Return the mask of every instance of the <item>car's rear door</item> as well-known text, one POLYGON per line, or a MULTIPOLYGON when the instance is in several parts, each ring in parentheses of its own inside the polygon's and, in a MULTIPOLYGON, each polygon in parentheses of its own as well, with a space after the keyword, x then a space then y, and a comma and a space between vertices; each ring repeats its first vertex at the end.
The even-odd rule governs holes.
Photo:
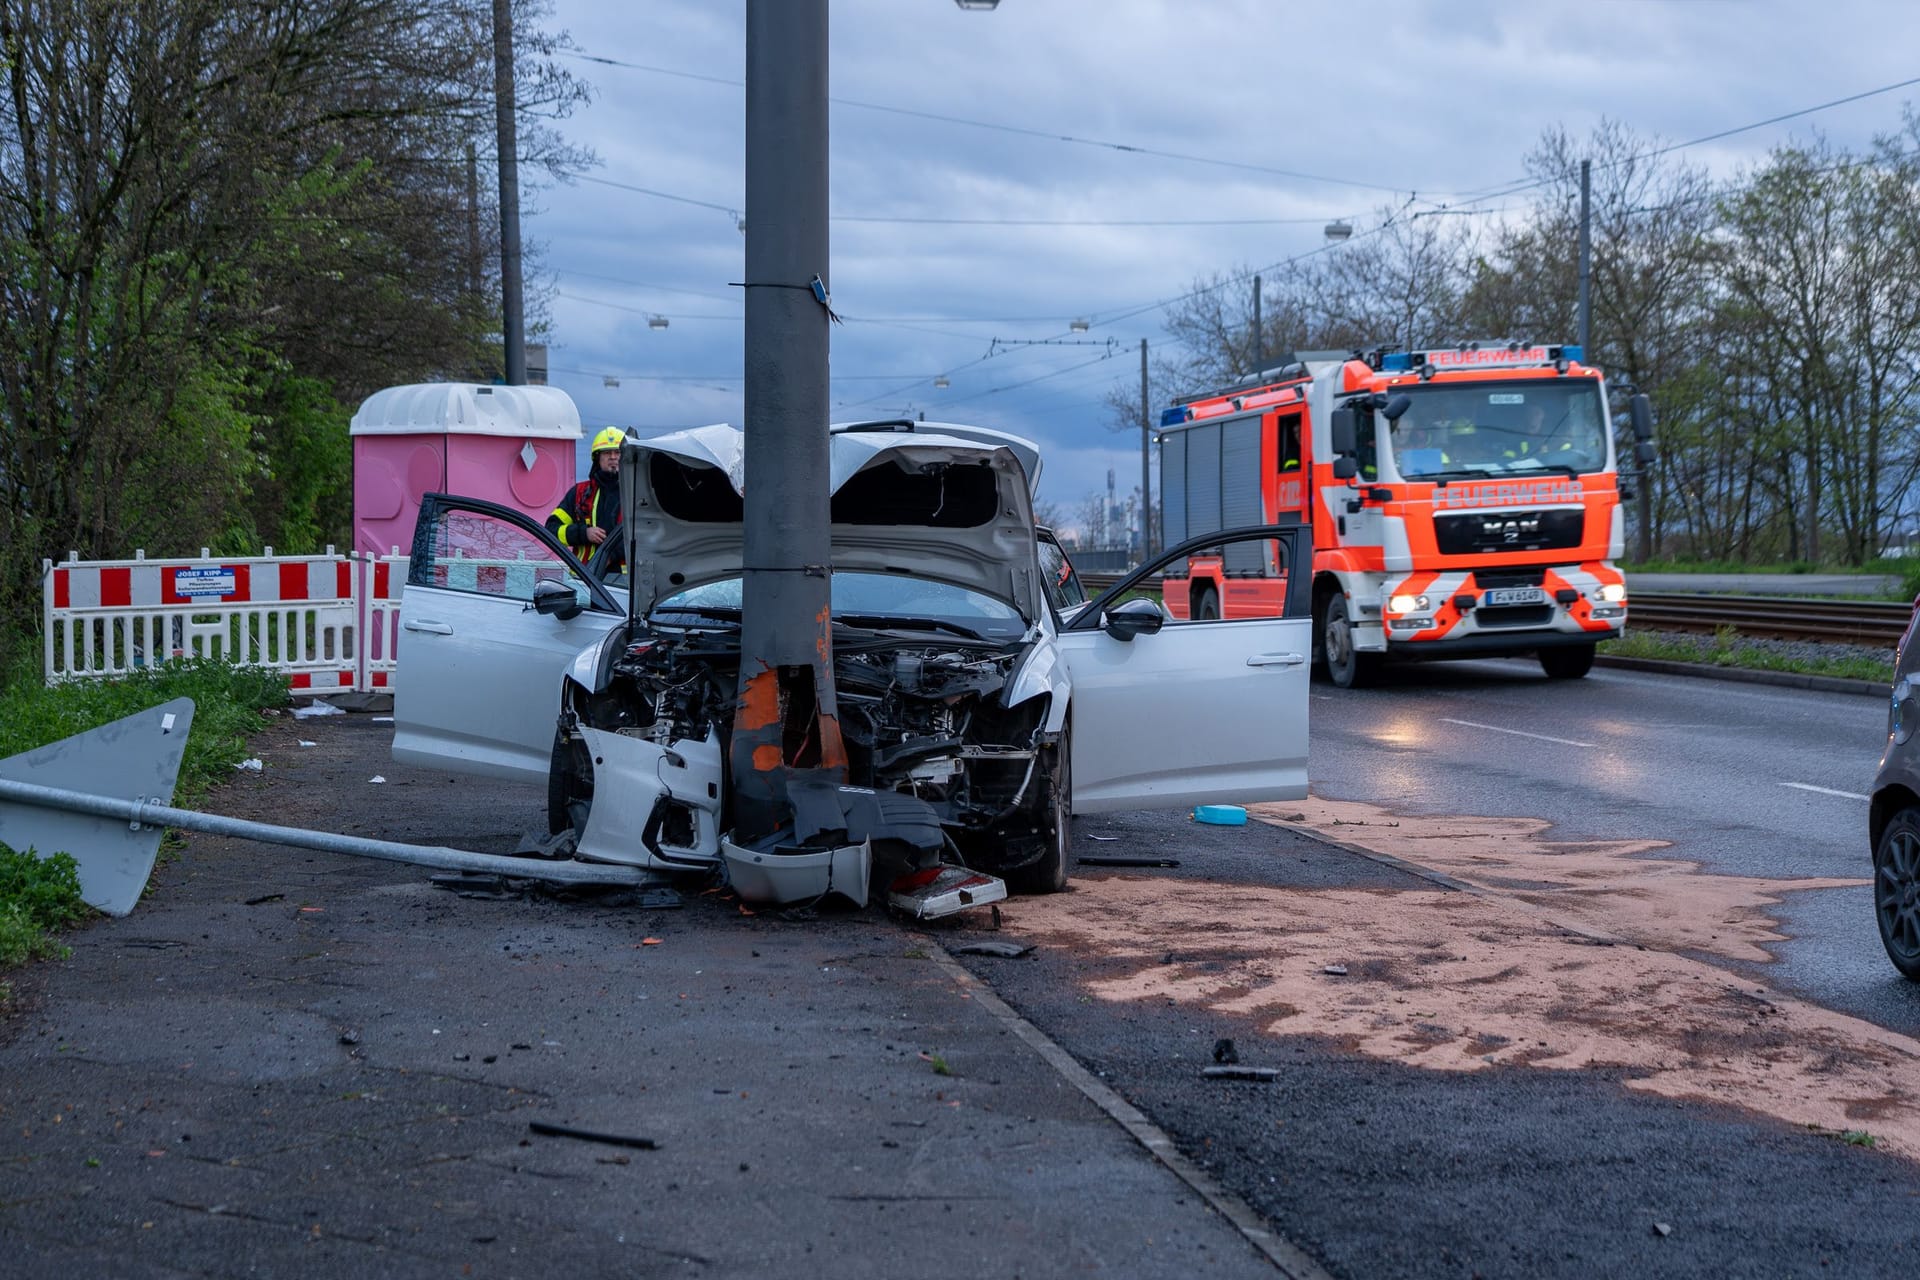
POLYGON ((430 493, 421 504, 400 610, 400 634, 396 652, 394 757, 400 761, 526 781, 546 779, 559 708, 560 675, 576 656, 625 620, 620 605, 549 532, 517 512, 482 500, 430 493), (531 603, 536 582, 566 581, 585 608, 570 620, 535 612, 531 603))
POLYGON ((1124 579, 1064 625, 1059 644, 1069 672, 1073 805, 1075 812, 1299 799, 1307 792, 1308 691, 1311 651, 1310 581, 1311 547, 1307 528, 1292 524, 1228 531, 1183 543, 1124 579), (1157 633, 1121 640, 1103 630, 1107 611, 1126 598, 1156 592, 1160 569, 1195 554, 1224 554, 1226 560, 1288 572, 1286 591, 1246 590, 1247 599, 1271 599, 1267 616, 1166 622, 1157 633))

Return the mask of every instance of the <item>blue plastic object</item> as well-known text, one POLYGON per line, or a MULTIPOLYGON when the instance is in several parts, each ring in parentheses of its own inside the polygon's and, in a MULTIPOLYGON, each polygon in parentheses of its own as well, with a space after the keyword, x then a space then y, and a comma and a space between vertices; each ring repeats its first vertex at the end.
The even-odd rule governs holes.
POLYGON ((1243 807, 1231 805, 1201 805, 1194 808, 1193 815, 1196 821, 1206 824, 1228 826, 1245 825, 1248 821, 1247 812, 1243 807))

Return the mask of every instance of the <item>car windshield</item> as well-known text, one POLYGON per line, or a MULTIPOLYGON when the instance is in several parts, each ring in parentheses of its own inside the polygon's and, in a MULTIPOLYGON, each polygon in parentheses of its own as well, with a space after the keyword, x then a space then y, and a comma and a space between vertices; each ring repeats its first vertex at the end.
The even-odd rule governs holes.
POLYGON ((1608 458, 1605 425, 1598 382, 1585 378, 1450 385, 1440 384, 1402 388, 1412 400, 1408 411, 1391 425, 1389 437, 1398 475, 1408 479, 1547 472, 1578 474, 1602 470, 1608 458))
MULTIPOLYGON (((1027 624, 1013 604, 955 585, 904 575, 836 571, 830 583, 834 618, 852 625, 881 628, 920 629, 998 641, 1016 639, 1026 632, 1027 624)), ((742 600, 742 579, 730 578, 681 591, 658 602, 650 615, 651 621, 668 624, 727 619, 738 615, 742 600)))

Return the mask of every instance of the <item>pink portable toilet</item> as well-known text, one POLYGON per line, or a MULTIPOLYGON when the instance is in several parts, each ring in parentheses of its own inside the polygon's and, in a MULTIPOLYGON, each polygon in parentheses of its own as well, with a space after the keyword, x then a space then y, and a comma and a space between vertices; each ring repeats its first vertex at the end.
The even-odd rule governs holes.
POLYGON ((383 555, 395 547, 407 554, 422 495, 437 491, 484 498, 544 521, 574 479, 576 448, 583 432, 577 407, 563 390, 546 386, 494 386, 463 383, 432 383, 385 388, 365 400, 351 421, 354 452, 354 551, 383 555))

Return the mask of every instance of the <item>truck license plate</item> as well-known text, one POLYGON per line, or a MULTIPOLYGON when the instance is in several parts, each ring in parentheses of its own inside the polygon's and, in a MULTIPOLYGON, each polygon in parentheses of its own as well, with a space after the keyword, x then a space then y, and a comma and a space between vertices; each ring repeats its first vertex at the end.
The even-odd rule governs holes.
POLYGON ((1539 604, 1546 600, 1544 589, 1532 587, 1516 587, 1488 589, 1484 594, 1483 603, 1487 606, 1501 606, 1539 604))

